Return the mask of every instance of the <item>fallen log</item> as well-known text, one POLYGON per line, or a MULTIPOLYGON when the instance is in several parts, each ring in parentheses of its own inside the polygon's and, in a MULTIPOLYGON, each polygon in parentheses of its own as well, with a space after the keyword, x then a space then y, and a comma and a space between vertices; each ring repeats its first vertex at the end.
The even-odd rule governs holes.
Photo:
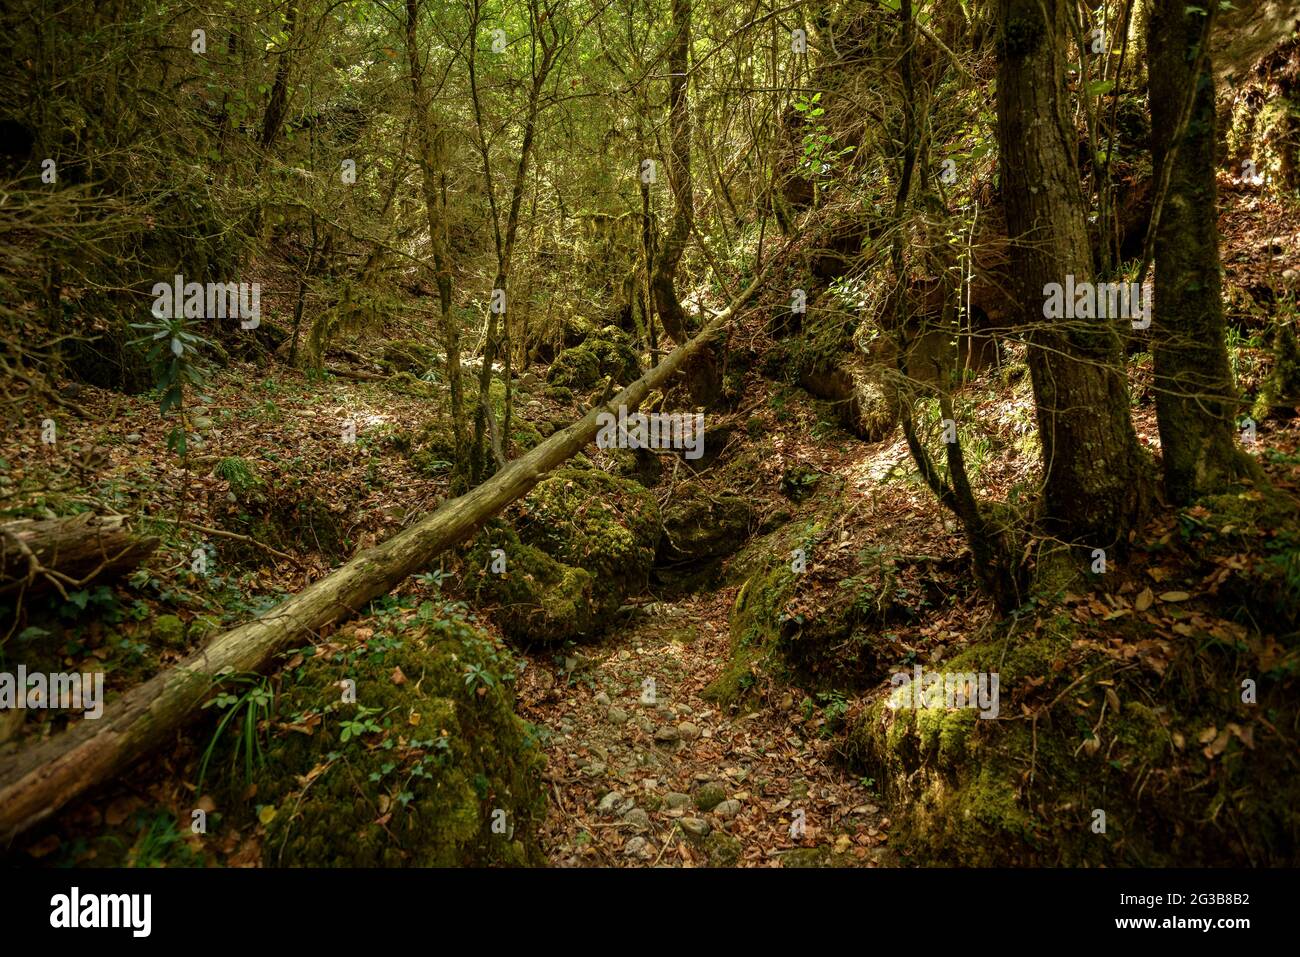
POLYGON ((349 616, 427 565, 434 556, 471 536, 481 524, 534 487, 548 473, 595 439, 600 413, 616 414, 620 406, 635 410, 652 391, 662 386, 758 292, 779 255, 773 256, 758 277, 692 339, 679 346, 641 378, 470 491, 443 504, 430 515, 353 559, 261 616, 216 637, 203 648, 110 703, 99 720, 83 720, 51 739, 21 750, 9 745, 0 755, 0 841, 6 842, 169 739, 196 711, 223 675, 267 669, 277 653, 324 626, 349 616))
POLYGON ((123 516, 101 516, 86 514, 49 520, 21 520, 0 525, 0 595, 22 590, 36 592, 53 589, 79 588, 93 580, 111 578, 134 569, 158 547, 159 538, 133 536, 123 516))

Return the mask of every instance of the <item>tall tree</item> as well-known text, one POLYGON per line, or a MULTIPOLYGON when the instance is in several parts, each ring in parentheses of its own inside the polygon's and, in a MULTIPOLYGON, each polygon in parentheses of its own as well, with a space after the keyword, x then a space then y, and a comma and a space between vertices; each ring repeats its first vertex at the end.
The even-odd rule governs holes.
POLYGON ((463 425, 464 405, 458 327, 452 311, 452 282, 447 250, 445 149, 435 125, 430 94, 426 81, 427 61, 421 57, 418 29, 420 14, 420 0, 406 0, 405 40, 411 95, 411 108, 433 266, 439 295, 442 332, 449 386, 454 446, 456 454, 455 473, 456 485, 463 485, 467 460, 467 442, 463 425))
POLYGON ((1157 198, 1154 249, 1156 297, 1152 331, 1157 407, 1165 487, 1171 500, 1182 505, 1244 474, 1250 467, 1235 441, 1235 416, 1238 406, 1226 346, 1217 225, 1215 83, 1208 43, 1216 12, 1212 3, 1207 11, 1178 0, 1153 0, 1147 31, 1153 162, 1163 191, 1157 198))
POLYGON ((678 345, 687 339, 687 318, 676 292, 676 272, 690 237, 694 216, 694 199, 691 175, 691 126, 688 91, 692 7, 690 0, 671 0, 671 19, 673 32, 668 51, 670 130, 670 141, 667 159, 668 177, 674 200, 673 216, 655 262, 652 283, 657 311, 667 335, 678 345))
MULTIPOLYGON (((687 317, 676 292, 676 273, 695 226, 695 205, 691 169, 691 118, 689 102, 690 55, 692 32, 692 9, 690 0, 670 0, 672 35, 668 49, 670 142, 668 153, 668 174, 674 200, 673 216, 666 235, 656 255, 650 282, 654 297, 654 306, 665 332, 675 344, 688 340, 687 317)), ((716 400, 721 390, 716 358, 708 344, 692 357, 684 373, 686 389, 695 401, 707 405, 716 400)))
POLYGON ((492 440, 497 466, 504 465, 508 451, 510 408, 510 347, 507 288, 519 225, 522 200, 527 184, 527 175, 545 88, 568 38, 561 32, 558 1, 530 0, 527 6, 529 22, 529 81, 520 144, 510 188, 508 206, 503 220, 492 170, 492 151, 479 89, 477 47, 482 17, 481 0, 471 0, 467 63, 478 150, 492 222, 496 267, 480 379, 479 401, 475 411, 471 474, 477 482, 486 471, 485 441, 488 429, 495 432, 495 416, 490 405, 490 387, 492 367, 498 348, 505 359, 506 406, 502 430, 505 434, 492 440), (499 335, 497 324, 499 315, 504 326, 499 335))
POLYGON ((1044 320, 1042 306, 1047 284, 1092 280, 1093 266, 1077 158, 1078 136, 1068 112, 1066 39, 1071 35, 1071 0, 1000 0, 1000 61, 997 90, 1001 185, 1011 246, 1011 264, 1027 319, 1028 362, 1034 390, 1044 469, 1044 527, 1067 540, 1101 546, 1118 541, 1139 519, 1149 498, 1147 471, 1131 420, 1116 319, 1044 320))

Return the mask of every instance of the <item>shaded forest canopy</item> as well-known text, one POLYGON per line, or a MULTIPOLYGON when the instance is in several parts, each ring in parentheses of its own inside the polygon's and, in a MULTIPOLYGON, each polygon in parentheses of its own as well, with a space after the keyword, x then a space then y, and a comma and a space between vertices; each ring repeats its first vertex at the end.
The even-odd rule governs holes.
POLYGON ((6 98, 0 116, 0 816, 6 862, 20 865, 523 866, 1295 865, 1300 854, 1297 670, 1300 665, 1300 25, 1294 5, 1268 0, 1194 6, 1178 0, 889 0, 730 4, 692 0, 510 0, 51 4, 19 0, 0 16, 6 98))

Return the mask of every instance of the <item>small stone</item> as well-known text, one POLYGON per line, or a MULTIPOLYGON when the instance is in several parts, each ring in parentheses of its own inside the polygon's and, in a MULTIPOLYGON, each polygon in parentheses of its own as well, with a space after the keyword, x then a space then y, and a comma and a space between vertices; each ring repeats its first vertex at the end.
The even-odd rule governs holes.
POLYGON ((650 819, 646 810, 636 807, 632 808, 622 815, 623 822, 634 830, 639 831, 647 831, 650 827, 650 819))
POLYGON ((598 813, 609 815, 613 815, 618 807, 624 800, 624 796, 621 792, 615 791, 610 791, 600 801, 597 806, 598 813))
POLYGON ((680 734, 677 728, 670 725, 664 725, 655 731, 654 735, 654 739, 657 743, 666 744, 676 743, 679 740, 680 734))
POLYGON ((647 840, 643 837, 639 836, 634 836, 624 845, 623 852, 624 856, 629 857, 634 857, 642 859, 648 859, 651 855, 647 840))
POLYGON ((691 804, 691 799, 689 795, 678 792, 668 792, 665 796, 665 804, 670 810, 683 809, 687 807, 691 804))
POLYGON ((603 691, 596 694, 594 700, 597 705, 601 707, 610 707, 611 700, 608 695, 603 691))
POLYGON ((607 713, 607 717, 611 724, 622 725, 628 721, 628 713, 618 706, 611 706, 607 713))
POLYGON ((154 621, 152 631, 152 637, 162 644, 172 647, 182 647, 185 643, 185 626, 178 616, 169 614, 156 617, 154 621))
POLYGON ((701 811, 708 811, 714 808, 727 798, 726 792, 722 785, 714 782, 700 786, 694 793, 693 800, 696 808, 701 811))
POLYGON ((705 847, 710 864, 716 867, 728 867, 735 866, 740 859, 743 851, 741 841, 721 831, 711 834, 705 847))
POLYGON ((679 821, 679 825, 688 837, 699 839, 706 837, 712 829, 708 822, 700 818, 688 817, 684 817, 679 821))
POLYGON ((733 799, 729 799, 721 802, 714 807, 713 812, 723 818, 733 818, 738 815, 742 807, 740 802, 733 799))
POLYGON ((694 740, 700 736, 700 730, 696 725, 690 722, 682 722, 677 728, 678 733, 682 739, 687 741, 694 740))
POLYGON ((636 726, 646 733, 649 734, 654 732, 654 725, 649 719, 642 715, 638 715, 634 722, 636 726))

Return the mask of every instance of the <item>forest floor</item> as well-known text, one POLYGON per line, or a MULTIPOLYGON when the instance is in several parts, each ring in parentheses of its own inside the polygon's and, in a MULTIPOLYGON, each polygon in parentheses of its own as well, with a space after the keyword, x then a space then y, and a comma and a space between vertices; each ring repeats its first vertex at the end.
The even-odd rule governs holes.
POLYGON ((547 775, 552 791, 546 835, 550 861, 557 866, 624 866, 649 865, 775 866, 778 862, 872 867, 888 861, 888 818, 872 781, 853 777, 834 761, 833 744, 787 690, 773 705, 737 715, 700 697, 702 690, 723 671, 729 656, 728 616, 735 588, 674 602, 643 606, 630 626, 559 661, 559 671, 545 658, 533 657, 521 688, 521 714, 550 729, 547 775))

